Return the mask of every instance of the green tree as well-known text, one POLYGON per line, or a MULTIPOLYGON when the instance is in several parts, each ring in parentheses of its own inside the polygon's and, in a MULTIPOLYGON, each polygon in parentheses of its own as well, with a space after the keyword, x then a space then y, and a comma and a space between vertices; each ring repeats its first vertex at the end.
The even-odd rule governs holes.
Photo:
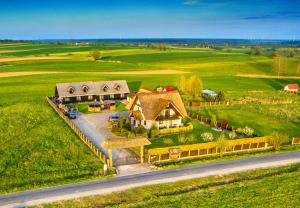
POLYGON ((192 76, 187 80, 186 85, 186 90, 191 96, 195 97, 199 95, 200 95, 201 92, 203 88, 203 84, 201 80, 195 75, 192 76))
POLYGON ((269 141, 268 141, 273 147, 276 151, 280 150, 282 145, 283 144, 289 142, 289 138, 287 134, 280 133, 276 132, 275 132, 270 136, 269 137, 269 141))
POLYGON ((181 76, 179 82, 179 90, 182 94, 183 93, 186 91, 186 81, 187 81, 185 76, 181 76))
POLYGON ((213 114, 212 116, 211 114, 211 118, 210 125, 212 127, 216 127, 217 123, 217 118, 215 114, 213 114))
POLYGON ((97 50, 92 51, 90 52, 90 56, 94 59, 94 61, 98 60, 101 56, 101 53, 97 50))
POLYGON ((159 136, 159 130, 156 124, 152 124, 152 125, 149 132, 150 135, 148 136, 151 138, 155 138, 159 136))
POLYGON ((218 139, 217 138, 216 144, 217 148, 219 151, 220 158, 222 158, 229 144, 227 138, 226 140, 225 134, 222 133, 218 139))
POLYGON ((225 96, 223 91, 220 91, 217 96, 217 100, 220 101, 225 101, 225 96))

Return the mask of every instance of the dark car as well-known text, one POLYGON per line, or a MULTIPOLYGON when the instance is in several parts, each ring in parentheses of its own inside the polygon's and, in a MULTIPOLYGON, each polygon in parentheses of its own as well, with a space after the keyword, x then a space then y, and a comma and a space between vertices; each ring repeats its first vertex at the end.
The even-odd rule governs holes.
POLYGON ((70 109, 68 113, 68 117, 71 119, 76 119, 77 115, 77 109, 70 109))

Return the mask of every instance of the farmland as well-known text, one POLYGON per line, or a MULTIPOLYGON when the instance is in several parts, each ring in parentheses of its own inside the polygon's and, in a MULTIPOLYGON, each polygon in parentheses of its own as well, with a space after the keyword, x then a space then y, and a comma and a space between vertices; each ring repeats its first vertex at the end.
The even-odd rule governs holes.
MULTIPOLYGON (((180 74, 159 74, 160 70, 178 70, 187 72, 186 76, 196 74, 203 81, 204 87, 224 92, 227 99, 238 99, 248 97, 259 97, 270 98, 286 96, 278 92, 288 83, 300 83, 300 79, 242 77, 237 75, 245 74, 264 75, 277 75, 272 69, 273 61, 266 48, 262 56, 247 55, 247 48, 226 48, 219 50, 203 48, 172 47, 165 51, 161 51, 143 46, 124 44, 101 44, 89 46, 82 45, 34 43, 36 44, 20 44, 0 45, 0 73, 23 72, 45 72, 41 74, 35 74, 24 76, 0 76, 0 152, 2 156, 0 160, 1 175, 0 184, 0 192, 9 192, 45 186, 101 177, 102 164, 76 137, 48 106, 45 100, 45 96, 53 96, 55 84, 62 82, 71 82, 126 79, 131 91, 136 91, 141 87, 152 88, 163 85, 172 85, 177 86, 180 74), (139 73, 101 74, 101 72, 127 72, 131 71, 157 71, 157 74, 139 73), (89 54, 91 50, 100 50, 102 58, 98 61, 93 61, 89 54), (46 59, 24 60, 30 57, 61 57, 61 59, 46 59), (25 58, 18 61, 5 61, 6 58, 25 58)), ((197 109, 203 115, 215 114, 220 118, 226 118, 233 126, 251 126, 258 134, 266 135, 276 131, 284 132, 292 136, 300 136, 299 127, 300 123, 299 116, 299 96, 289 95, 288 99, 294 100, 292 105, 268 105, 262 106, 252 105, 221 107, 208 107, 197 109)), ((299 60, 299 53, 296 56, 288 59, 289 67, 282 75, 287 76, 296 76, 296 66, 299 60)), ((152 145, 159 146, 159 142, 152 145)))

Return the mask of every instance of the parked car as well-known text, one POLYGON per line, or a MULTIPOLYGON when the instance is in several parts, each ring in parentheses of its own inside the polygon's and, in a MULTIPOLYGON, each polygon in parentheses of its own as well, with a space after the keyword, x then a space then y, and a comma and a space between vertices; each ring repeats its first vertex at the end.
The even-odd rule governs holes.
POLYGON ((72 108, 68 113, 68 117, 71 119, 76 119, 77 115, 77 111, 78 112, 76 108, 72 108))

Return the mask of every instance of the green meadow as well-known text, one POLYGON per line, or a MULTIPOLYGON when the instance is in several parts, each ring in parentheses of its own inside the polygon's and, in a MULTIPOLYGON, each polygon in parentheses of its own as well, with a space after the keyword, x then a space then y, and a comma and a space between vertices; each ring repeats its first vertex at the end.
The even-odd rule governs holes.
MULTIPOLYGON (((177 87, 181 74, 162 74, 159 70, 178 70, 188 72, 187 77, 195 73, 202 80, 205 88, 224 92, 227 99, 254 98, 279 98, 287 96, 279 92, 288 83, 300 83, 300 79, 251 78, 237 76, 241 74, 270 75, 276 75, 276 71, 272 70, 273 61, 267 48, 260 56, 247 55, 248 48, 226 48, 219 50, 204 48, 171 47, 166 51, 161 51, 143 46, 122 44, 73 45, 69 44, 0 44, 0 174, 0 193, 9 192, 77 181, 101 177, 102 164, 80 141, 52 110, 45 101, 45 96, 54 96, 55 83, 70 82, 126 79, 131 91, 136 91, 141 87, 154 88, 158 86, 173 85, 177 87), (61 73, 20 76, 1 77, 1 73, 10 72, 23 72, 40 71, 61 73), (44 57, 53 56, 63 58, 52 60, 27 60, 8 62, 4 58, 23 57, 44 57), (93 61, 89 54, 93 50, 99 50, 102 58, 98 61, 93 61), (142 74, 136 75, 132 71, 156 71, 156 75, 142 74), (101 74, 101 72, 121 72, 130 72, 129 74, 113 75, 101 74)), ((243 127, 247 125, 255 130, 258 134, 265 135, 278 131, 286 133, 290 136, 300 136, 299 125, 299 96, 288 96, 295 102, 291 105, 261 106, 256 105, 202 108, 198 109, 199 113, 205 115, 216 114, 218 118, 227 118, 232 125, 243 127)), ((296 66, 299 60, 299 53, 296 56, 288 59, 288 68, 282 75, 296 76, 296 66)), ((158 141, 154 146, 160 145, 158 141)))

